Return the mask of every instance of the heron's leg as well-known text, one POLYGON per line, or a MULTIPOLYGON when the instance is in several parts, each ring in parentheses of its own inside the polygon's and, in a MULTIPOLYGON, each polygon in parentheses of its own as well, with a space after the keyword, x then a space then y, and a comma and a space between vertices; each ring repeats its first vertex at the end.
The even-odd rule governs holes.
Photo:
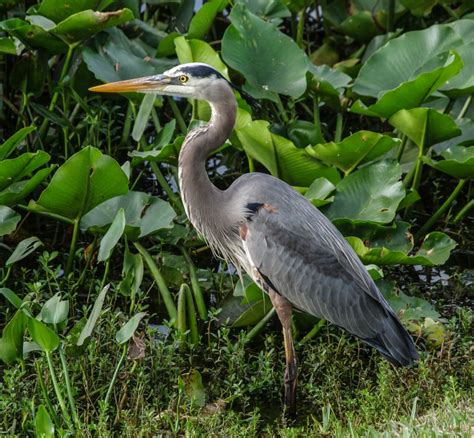
POLYGON ((294 417, 296 413, 296 397, 297 375, 297 361, 291 331, 291 325, 292 307, 290 302, 276 292, 270 289, 268 293, 272 303, 277 313, 282 325, 286 359, 285 384, 285 393, 284 397, 285 409, 285 414, 289 417, 294 417))

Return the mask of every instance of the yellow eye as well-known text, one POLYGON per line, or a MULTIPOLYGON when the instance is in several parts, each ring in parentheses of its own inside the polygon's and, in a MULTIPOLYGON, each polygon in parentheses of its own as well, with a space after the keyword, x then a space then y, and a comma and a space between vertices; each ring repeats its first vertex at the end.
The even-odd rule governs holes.
POLYGON ((184 84, 188 81, 188 77, 185 75, 180 75, 178 79, 182 84, 184 84))

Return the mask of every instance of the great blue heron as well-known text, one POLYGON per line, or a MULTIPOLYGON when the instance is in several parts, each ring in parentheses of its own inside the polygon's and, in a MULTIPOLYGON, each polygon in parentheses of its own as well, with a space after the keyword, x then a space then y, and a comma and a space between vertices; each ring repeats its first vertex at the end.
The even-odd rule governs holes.
POLYGON ((237 105, 231 85, 218 71, 206 64, 192 63, 177 66, 162 74, 96 86, 90 90, 100 92, 133 92, 152 93, 204 100, 211 104, 212 114, 208 123, 188 133, 179 154, 179 186, 186 212, 191 222, 214 250, 239 269, 243 270, 268 294, 282 324, 286 357, 285 396, 286 413, 295 414, 297 366, 291 331, 292 307, 332 322, 374 347, 390 362, 399 366, 411 365, 418 357, 413 341, 372 280, 359 258, 331 222, 301 195, 284 182, 267 174, 253 173, 242 175, 227 190, 219 190, 210 180, 205 166, 208 154, 224 144, 234 128, 237 105))

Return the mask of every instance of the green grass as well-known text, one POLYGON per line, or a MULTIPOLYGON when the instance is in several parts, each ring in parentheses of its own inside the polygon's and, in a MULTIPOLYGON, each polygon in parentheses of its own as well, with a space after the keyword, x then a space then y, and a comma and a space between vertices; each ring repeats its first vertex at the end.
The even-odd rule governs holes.
MULTIPOLYGON (((127 360, 119 373, 108 409, 102 402, 121 352, 114 342, 115 332, 125 318, 120 312, 114 311, 114 299, 102 316, 85 354, 67 360, 82 428, 80 436, 156 436, 169 434, 191 436, 377 436, 471 436, 474 414, 472 403, 472 340, 469 335, 474 317, 473 310, 466 308, 458 310, 449 323, 450 337, 440 349, 419 345, 422 352, 418 366, 408 369, 395 369, 377 353, 332 326, 324 327, 316 338, 298 350, 300 365, 298 396, 298 418, 290 425, 281 417, 282 407, 281 399, 284 368, 284 354, 277 320, 273 321, 260 338, 249 344, 244 342, 244 336, 227 328, 212 329, 199 346, 184 354, 179 349, 179 336, 172 331, 165 337, 152 325, 142 325, 142 335, 145 342, 145 357, 141 360, 127 360), (205 394, 205 405, 202 409, 191 402, 189 374, 194 368, 202 374, 205 394)), ((39 370, 55 410, 59 413, 44 357, 33 353, 21 364, 3 369, 3 384, 0 388, 0 432, 9 436, 33 435, 35 409, 41 403, 46 403, 36 371, 39 370)), ((57 355, 54 363, 60 382, 64 382, 57 355)))

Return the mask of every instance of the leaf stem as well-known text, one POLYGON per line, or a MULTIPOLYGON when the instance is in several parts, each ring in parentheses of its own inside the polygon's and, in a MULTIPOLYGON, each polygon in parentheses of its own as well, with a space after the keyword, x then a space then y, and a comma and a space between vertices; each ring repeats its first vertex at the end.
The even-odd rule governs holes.
POLYGON ((74 422, 78 431, 82 428, 78 417, 74 398, 72 392, 69 374, 68 372, 67 365, 62 345, 59 349, 59 353, 62 366, 63 372, 69 404, 72 414, 74 422))
POLYGON ((105 408, 106 409, 107 409, 110 397, 118 375, 118 373, 121 367, 126 355, 127 350, 127 346, 128 345, 124 344, 122 349, 122 353, 120 358, 115 368, 114 373, 111 380, 104 400, 105 408))
POLYGON ((70 249, 67 261, 66 270, 66 275, 68 275, 71 271, 74 259, 79 230, 79 219, 75 219, 74 222, 73 229, 73 233, 71 242, 70 249))
POLYGON ((444 212, 451 204, 456 198, 459 194, 467 180, 465 179, 461 179, 451 194, 446 200, 438 209, 420 229, 416 234, 416 239, 419 239, 429 231, 439 218, 444 212))
POLYGON ((53 364, 51 358, 49 351, 45 351, 45 353, 53 385, 60 407, 63 414, 63 417, 69 428, 74 429, 65 403, 60 390, 57 379, 53 364))
POLYGON ((297 45, 301 48, 303 48, 304 25, 305 21, 305 9, 304 6, 302 10, 298 12, 298 17, 297 32, 296 39, 297 45))
POLYGON ((469 211, 470 209, 474 207, 474 199, 471 199, 456 215, 453 221, 455 223, 456 223, 460 222, 463 218, 469 211))
POLYGON ((165 192, 173 205, 179 210, 180 214, 184 214, 184 208, 182 203, 180 199, 173 191, 169 185, 159 167, 156 162, 150 161, 150 166, 157 180, 161 187, 165 192))
POLYGON ((258 334, 264 327, 267 323, 273 316, 276 312, 276 310, 273 306, 269 311, 252 329, 247 333, 245 338, 245 342, 247 342, 251 340, 258 335, 258 334))
POLYGON ((43 394, 44 400, 48 407, 48 410, 51 414, 53 418, 54 423, 59 427, 60 425, 60 421, 53 406, 46 388, 43 377, 42 376, 42 371, 39 364, 39 360, 36 360, 35 363, 36 371, 38 380, 43 394))
POLYGON ((314 326, 311 330, 312 331, 308 332, 298 344, 298 346, 300 346, 306 343, 317 335, 326 323, 326 320, 322 319, 321 318, 314 326))
POLYGON ((163 277, 156 264, 149 252, 138 242, 133 242, 136 248, 142 256, 156 283, 163 299, 166 308, 171 321, 175 326, 177 315, 177 310, 173 300, 170 292, 163 277))
POLYGON ((187 133, 187 126, 181 113, 175 101, 172 97, 168 97, 168 102, 177 121, 179 127, 182 133, 185 134, 187 133))
POLYGON ((283 104, 279 95, 277 93, 276 96, 276 104, 279 111, 282 119, 285 122, 283 123, 288 123, 289 121, 288 117, 284 108, 283 104))
POLYGON ((408 137, 404 134, 403 133, 401 143, 397 153, 397 157, 396 158, 399 163, 402 157, 407 143, 408 137))
POLYGON ((204 321, 207 320, 207 310, 201 287, 198 280, 195 266, 189 254, 185 248, 182 248, 182 252, 185 259, 188 265, 192 290, 200 318, 204 321))
POLYGON ((336 128, 335 132, 334 141, 335 142, 337 143, 341 141, 342 135, 343 118, 343 114, 342 112, 338 112, 336 118, 336 128))
POLYGON ((466 100, 461 110, 456 118, 456 121, 458 121, 463 118, 469 107, 472 100, 472 94, 470 94, 466 99, 466 100))
POLYGON ((197 344, 199 341, 198 327, 197 325, 196 312, 195 308, 192 294, 189 288, 187 288, 187 293, 186 297, 187 305, 187 317, 190 333, 189 332, 191 344, 197 344))
MULTIPOLYGON (((72 44, 68 46, 68 50, 61 71, 59 80, 57 85, 61 85, 63 80, 67 73, 69 69, 70 64, 74 50, 77 44, 72 44)), ((60 94, 59 88, 56 88, 53 94, 50 104, 48 108, 49 111, 53 111, 60 94)), ((44 139, 49 123, 49 119, 45 118, 42 123, 39 132, 40 137, 44 139)))
POLYGON ((319 97, 315 95, 313 95, 313 111, 314 123, 316 128, 318 132, 318 137, 325 141, 324 138, 321 128, 320 116, 319 103, 319 97))
POLYGON ((386 33, 392 32, 394 27, 395 19, 395 0, 389 0, 388 9, 387 26, 386 33))

